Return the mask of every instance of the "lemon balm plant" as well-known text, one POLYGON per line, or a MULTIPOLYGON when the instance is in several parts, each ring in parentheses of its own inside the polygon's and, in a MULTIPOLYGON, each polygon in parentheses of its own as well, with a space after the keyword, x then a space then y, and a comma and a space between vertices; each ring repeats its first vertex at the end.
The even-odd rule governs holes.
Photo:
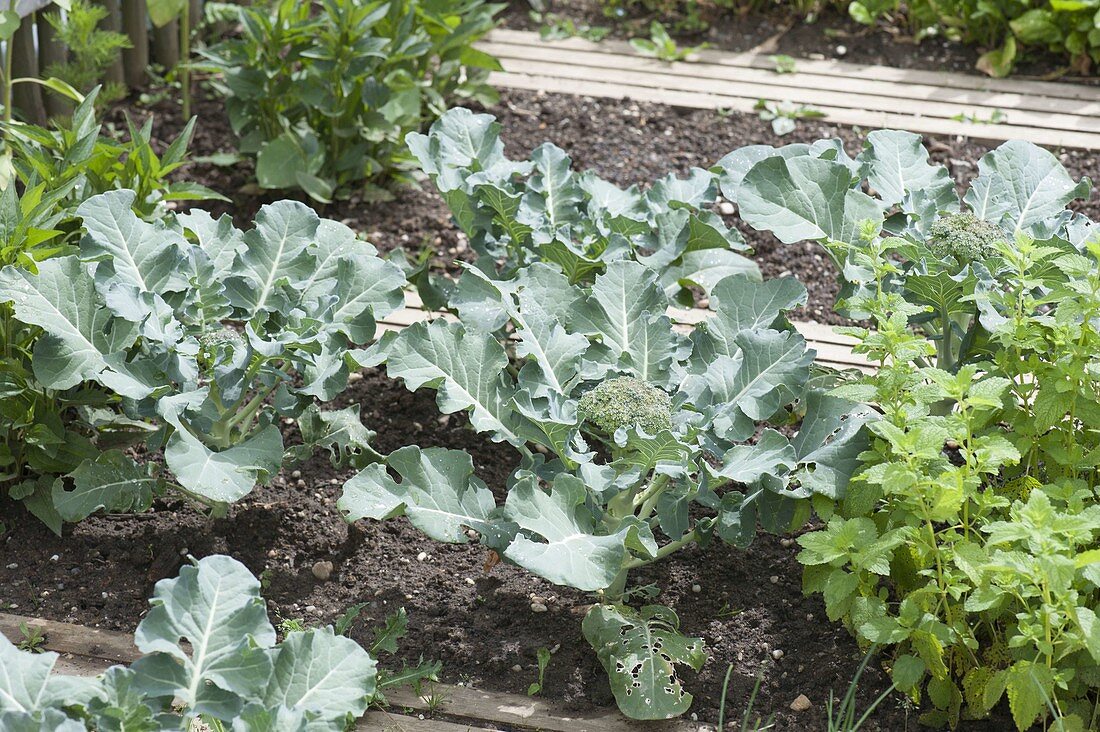
POLYGON ((773 230, 782 240, 821 239, 841 268, 844 284, 839 309, 870 320, 873 327, 845 329, 879 368, 835 389, 834 395, 876 404, 883 417, 868 426, 874 437, 846 494, 823 530, 800 536, 807 592, 822 594, 830 619, 843 621, 861 641, 889 649, 885 663, 897 688, 931 705, 923 720, 939 727, 986 716, 1004 698, 1020 731, 1045 718, 1061 730, 1095 727, 1100 679, 1100 646, 1096 614, 1100 599, 1100 496, 1096 493, 1100 450, 1100 380, 1095 368, 1100 308, 1100 244, 1096 224, 1066 209, 1069 202, 1089 191, 1088 181, 1074 182, 1050 153, 1025 143, 1009 142, 981 158, 978 175, 960 201, 946 170, 928 163, 927 154, 913 134, 873 132, 859 158, 825 160, 804 149, 762 155, 740 182, 742 213, 750 223, 773 230), (861 190, 865 179, 875 198, 861 190))
POLYGON ((856 456, 863 448, 861 428, 870 413, 813 387, 813 353, 783 314, 805 300, 805 290, 791 278, 763 282, 740 275, 721 280, 712 287, 713 316, 688 337, 676 331, 666 313, 670 301, 654 270, 632 261, 615 261, 588 284, 575 284, 554 264, 534 263, 501 280, 471 268, 461 279, 452 300, 462 323, 439 320, 413 325, 354 356, 362 363, 385 363, 390 377, 403 379, 409 389, 434 388, 443 413, 468 412, 473 429, 513 446, 521 456, 502 506, 474 473, 470 457, 462 451, 406 446, 389 455, 387 465, 369 465, 345 485, 339 505, 350 519, 407 516, 413 525, 440 542, 465 543, 471 530, 504 559, 554 583, 594 593, 597 600, 581 627, 606 670, 619 707, 633 718, 652 719, 681 715, 692 702, 676 676, 678 664, 698 669, 705 659, 701 640, 683 635, 673 609, 655 604, 633 607, 627 601, 631 572, 691 547, 719 540, 743 547, 751 541, 759 525, 781 532, 803 524, 814 501, 842 497, 856 456))

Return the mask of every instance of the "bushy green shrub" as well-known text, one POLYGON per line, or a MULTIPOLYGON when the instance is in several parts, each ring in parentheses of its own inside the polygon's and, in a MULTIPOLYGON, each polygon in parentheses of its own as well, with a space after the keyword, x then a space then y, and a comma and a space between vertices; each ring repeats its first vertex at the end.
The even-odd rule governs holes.
POLYGON ((496 96, 486 82, 489 71, 499 67, 494 59, 471 45, 490 30, 500 6, 478 0, 326 0, 317 2, 279 0, 272 5, 241 8, 242 34, 207 51, 208 60, 224 75, 218 86, 226 98, 226 107, 242 153, 256 156, 256 176, 261 187, 276 189, 299 188, 321 202, 366 181, 375 184, 400 175, 411 160, 403 142, 404 134, 424 127, 455 101, 471 98, 491 103, 496 96))
POLYGON ((1100 684, 1100 553, 1095 549, 1100 532, 1100 370, 1100 229, 1066 206, 1090 190, 1089 181, 1074 182, 1051 153, 1026 143, 1008 142, 979 160, 979 172, 961 201, 944 167, 930 164, 917 135, 882 130, 871 134, 863 152, 855 159, 794 147, 768 154, 736 181, 742 215, 750 224, 773 231, 782 241, 821 240, 842 272, 841 311, 872 321, 873 327, 844 329, 859 339, 856 349, 880 366, 876 373, 856 375, 832 394, 874 404, 883 418, 868 425, 874 437, 845 498, 834 509, 818 504, 828 526, 799 538, 807 593, 822 593, 830 620, 842 620, 861 642, 890 648, 887 665, 897 688, 932 705, 923 720, 940 727, 983 716, 1005 695, 1017 728, 1024 730, 1053 711, 1065 731, 1093 725, 1100 684), (878 198, 863 193, 864 180, 878 198))

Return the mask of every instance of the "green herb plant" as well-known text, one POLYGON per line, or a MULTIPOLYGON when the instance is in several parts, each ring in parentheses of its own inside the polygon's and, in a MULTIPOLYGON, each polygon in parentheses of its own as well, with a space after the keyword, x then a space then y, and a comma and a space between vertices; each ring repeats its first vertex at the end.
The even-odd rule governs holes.
POLYGON ((337 504, 350 520, 406 515, 413 525, 438 542, 468 543, 470 530, 505 560, 554 583, 594 593, 596 601, 581 627, 608 674, 619 708, 634 719, 668 718, 685 712, 692 700, 676 678, 678 664, 698 669, 705 660, 701 639, 683 636, 674 610, 658 604, 628 605, 631 573, 671 555, 718 541, 747 546, 759 526, 781 532, 803 524, 815 500, 830 502, 844 493, 847 478, 863 445, 861 429, 870 411, 822 393, 812 378, 813 353, 783 314, 805 300, 805 290, 791 278, 762 282, 746 276, 725 277, 711 289, 712 315, 689 336, 679 333, 665 313, 671 302, 654 271, 629 259, 611 262, 590 284, 574 284, 555 264, 535 263, 497 280, 474 268, 465 272, 451 298, 461 323, 439 319, 390 334, 354 357, 363 365, 382 363, 411 390, 434 389, 442 413, 467 412, 474 429, 517 449, 521 462, 508 481, 506 501, 499 506, 488 487, 474 476, 469 454, 440 448, 403 447, 388 456, 386 465, 369 465, 347 483, 337 504), (786 426, 798 422, 793 438, 763 424, 786 426))
POLYGON ((326 202, 368 184, 372 195, 384 195, 381 185, 391 178, 405 179, 410 159, 402 140, 407 132, 420 130, 456 101, 470 99, 491 103, 496 95, 486 82, 489 71, 500 68, 496 60, 471 45, 494 26, 494 16, 502 6, 475 0, 448 2, 441 0, 327 0, 316 2, 279 1, 274 4, 241 8, 242 34, 204 52, 212 68, 223 74, 216 86, 226 96, 226 108, 242 153, 256 156, 256 176, 261 187, 275 189, 300 188, 317 201, 326 202))

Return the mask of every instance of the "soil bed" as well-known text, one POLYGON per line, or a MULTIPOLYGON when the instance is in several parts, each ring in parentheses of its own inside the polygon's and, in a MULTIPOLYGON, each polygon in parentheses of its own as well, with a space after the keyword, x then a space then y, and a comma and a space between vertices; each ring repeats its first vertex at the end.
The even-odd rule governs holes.
MULTIPOLYGON (((181 502, 161 502, 142 516, 97 517, 67 528, 59 539, 12 501, 0 501, 0 518, 9 529, 0 539, 0 602, 5 609, 56 620, 132 630, 146 608, 153 583, 175 573, 187 554, 231 553, 264 577, 273 616, 329 623, 353 603, 368 602, 356 637, 369 641, 369 627, 400 606, 407 608, 411 629, 400 654, 411 662, 422 656, 443 660, 445 681, 523 694, 536 675, 536 651, 541 647, 556 649, 546 677, 546 695, 583 706, 613 703, 603 672, 579 631, 588 596, 551 585, 513 567, 500 565, 486 571, 486 551, 476 546, 444 546, 427 540, 404 520, 347 526, 334 507, 343 475, 320 454, 294 472, 284 473, 231 509, 228 519, 211 522, 181 502), (332 561, 335 570, 327 581, 316 580, 311 568, 318 561, 332 561), (533 596, 549 607, 543 614, 531 611, 533 596)), ((699 719, 714 720, 727 665, 735 666, 729 693, 730 714, 738 721, 758 673, 763 678, 755 709, 761 716, 775 715, 776 730, 824 729, 824 706, 831 690, 842 695, 862 656, 846 630, 827 621, 821 601, 802 597, 796 543, 762 534, 747 552, 720 545, 690 551, 634 575, 633 582, 663 587, 659 601, 678 609, 684 631, 704 637, 711 657, 701 674, 685 673, 699 719), (802 693, 812 701, 810 711, 793 713, 788 706, 802 693)), ((839 135, 854 154, 860 136, 851 129, 818 122, 801 122, 796 133, 779 139, 756 117, 640 104, 505 91, 494 112, 504 126, 508 153, 519 158, 547 138, 570 152, 578 169, 590 168, 622 186, 711 164, 731 149, 753 143, 783 144, 839 135)), ((332 407, 361 404, 364 423, 377 431, 376 448, 385 453, 408 443, 470 450, 479 475, 500 495, 516 457, 511 448, 487 442, 470 431, 463 416, 440 416, 430 393, 412 394, 377 371, 367 371, 332 407)), ((441 200, 428 188, 398 190, 390 202, 344 201, 321 212, 365 232, 380 249, 434 247, 441 265, 466 254, 441 200)), ((782 246, 741 226, 767 276, 795 275, 810 289, 811 303, 797 318, 833 322, 834 273, 815 245, 782 246)), ((250 169, 195 164, 184 175, 231 195, 236 203, 211 209, 232 210, 242 224, 272 195, 248 192, 250 169)), ((233 143, 219 102, 199 99, 200 130, 193 148, 197 156, 230 149, 233 143)), ((931 140, 931 150, 957 177, 970 178, 986 146, 963 140, 931 140)), ((879 709, 869 730, 916 729, 916 712, 893 697, 879 709)), ((859 697, 864 705, 886 687, 885 674, 871 667, 859 697)), ((1069 152, 1063 159, 1073 175, 1094 174, 1097 163, 1087 155, 1069 152)), ((155 108, 164 137, 179 128, 180 120, 164 103, 155 108)), ((1004 716, 990 722, 963 724, 966 730, 1008 729, 1004 716)), ((295 426, 288 425, 287 441, 295 440, 295 426)), ((1084 210, 1097 218, 1094 200, 1084 210)))

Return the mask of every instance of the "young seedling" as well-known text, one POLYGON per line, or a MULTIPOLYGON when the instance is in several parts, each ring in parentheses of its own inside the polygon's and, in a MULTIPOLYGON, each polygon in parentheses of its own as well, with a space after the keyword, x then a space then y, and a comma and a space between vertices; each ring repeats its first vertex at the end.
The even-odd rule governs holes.
POLYGON ((543 687, 545 672, 551 659, 551 651, 545 647, 540 647, 537 651, 538 679, 530 685, 527 692, 530 697, 541 693, 543 687))
POLYGON ((45 650, 46 637, 42 629, 38 626, 30 626, 25 622, 21 622, 19 628, 22 637, 17 646, 20 650, 32 653, 41 653, 45 650))
POLYGON ((759 118, 764 121, 769 121, 775 134, 781 136, 789 134, 796 129, 796 122, 801 119, 822 118, 826 115, 818 109, 805 105, 793 105, 787 102, 777 102, 761 99, 753 106, 759 113, 759 118))
POLYGON ((679 46, 661 23, 655 20, 650 24, 650 38, 630 38, 630 44, 635 51, 642 55, 653 57, 665 62, 687 61, 700 50, 707 48, 710 44, 704 43, 696 46, 684 47, 679 46))

